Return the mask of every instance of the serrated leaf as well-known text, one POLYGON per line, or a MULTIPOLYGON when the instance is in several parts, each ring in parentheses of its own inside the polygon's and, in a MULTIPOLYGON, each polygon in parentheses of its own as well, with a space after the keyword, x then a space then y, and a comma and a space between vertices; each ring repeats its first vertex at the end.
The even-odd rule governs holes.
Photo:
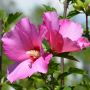
POLYGON ((5 24, 4 28, 6 32, 7 30, 10 26, 12 24, 23 14, 18 12, 17 12, 14 14, 12 13, 8 15, 8 17, 5 23, 5 24))
POLYGON ((13 22, 22 15, 20 14, 22 13, 16 12, 15 14, 11 13, 11 15, 10 13, 7 20, 7 24, 11 24, 13 22))

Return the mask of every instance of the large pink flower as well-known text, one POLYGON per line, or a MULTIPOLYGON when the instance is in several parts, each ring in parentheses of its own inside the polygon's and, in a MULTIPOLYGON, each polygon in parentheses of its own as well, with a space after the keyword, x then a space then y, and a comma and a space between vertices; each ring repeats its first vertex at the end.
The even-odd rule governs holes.
POLYGON ((78 51, 86 47, 90 46, 90 44, 88 40, 86 38, 82 37, 83 31, 83 30, 80 24, 74 22, 68 19, 60 19, 60 21, 56 12, 46 12, 45 14, 44 12, 43 19, 43 23, 40 27, 40 33, 41 37, 45 36, 45 37, 49 43, 52 50, 59 53, 65 52, 69 52, 78 51), (46 36, 42 34, 44 33, 41 32, 45 32, 46 36))
POLYGON ((19 21, 13 29, 8 32, 4 34, 3 39, 2 37, 4 51, 5 53, 10 59, 15 61, 15 64, 14 64, 10 66, 9 67, 7 73, 7 79, 11 82, 21 79, 28 77, 29 77, 33 74, 37 72, 46 73, 48 69, 48 65, 50 60, 52 56, 51 54, 45 53, 44 52, 42 46, 42 40, 39 34, 34 25, 30 23, 28 18, 23 18, 20 22, 19 21))

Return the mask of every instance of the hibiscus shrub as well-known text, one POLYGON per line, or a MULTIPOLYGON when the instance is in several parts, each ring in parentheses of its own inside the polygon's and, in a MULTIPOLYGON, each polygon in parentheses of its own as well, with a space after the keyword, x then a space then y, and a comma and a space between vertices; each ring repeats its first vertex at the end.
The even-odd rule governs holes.
POLYGON ((3 46, 3 50, 4 54, 1 54, 1 55, 3 62, 1 76, 1 85, 2 90, 12 90, 10 89, 19 90, 69 90, 89 90, 90 88, 90 80, 88 72, 84 69, 81 69, 75 66, 78 62, 78 65, 83 62, 86 62, 81 60, 90 59, 88 54, 90 53, 89 49, 90 45, 89 39, 90 41, 89 31, 87 23, 88 22, 87 18, 89 15, 89 6, 90 1, 89 0, 85 1, 81 0, 70 0, 66 3, 68 4, 72 3, 73 7, 74 5, 74 10, 70 12, 66 15, 66 18, 58 15, 56 9, 53 9, 55 8, 44 5, 45 9, 46 7, 45 11, 42 16, 42 22, 39 26, 35 26, 29 19, 28 17, 22 17, 22 13, 18 13, 7 15, 6 20, 2 18, 4 15, 0 17, 3 22, 1 25, 3 26, 3 31, 2 29, 0 40, 1 45, 1 49, 3 46), (81 10, 86 16, 86 30, 83 29, 82 25, 70 19, 71 18, 76 15, 80 13, 81 13, 81 10), (17 23, 13 26, 11 25, 15 22, 17 23), (6 71, 6 67, 7 69, 7 74, 6 71), (77 4, 80 3, 80 5, 77 4), (87 57, 84 56, 88 55, 87 56, 87 57))

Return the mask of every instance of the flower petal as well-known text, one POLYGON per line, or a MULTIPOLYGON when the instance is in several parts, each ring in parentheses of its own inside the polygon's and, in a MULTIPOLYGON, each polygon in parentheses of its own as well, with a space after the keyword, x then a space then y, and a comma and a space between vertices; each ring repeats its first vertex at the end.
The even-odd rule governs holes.
POLYGON ((39 48, 41 48, 41 40, 39 34, 36 30, 35 26, 34 25, 30 23, 28 18, 23 18, 22 20, 18 22, 14 28, 12 28, 12 30, 8 32, 3 36, 2 40, 4 44, 3 45, 5 53, 9 58, 16 61, 20 61, 28 59, 29 57, 30 56, 26 55, 26 51, 28 51, 32 49, 39 48))
POLYGON ((80 49, 80 48, 77 43, 78 42, 73 41, 68 38, 64 38, 64 43, 63 47, 62 52, 70 52, 79 51, 80 49))
POLYGON ((46 39, 49 43, 52 50, 59 53, 61 52, 63 45, 63 41, 62 37, 59 33, 58 31, 52 30, 48 30, 46 26, 42 25, 40 29, 40 31, 41 37, 46 39), (41 33, 45 32, 44 33, 44 34, 41 33))
POLYGON ((60 20, 59 24, 60 22, 60 31, 59 29, 60 35, 61 33, 64 38, 68 38, 72 40, 73 41, 77 40, 82 36, 83 32, 83 30, 80 24, 78 24, 70 20, 66 19, 61 19, 63 20, 60 20))
POLYGON ((52 54, 48 54, 44 57, 41 57, 36 60, 32 65, 32 68, 30 68, 30 72, 29 76, 30 76, 37 72, 43 73, 47 73, 48 69, 48 65, 52 57, 52 54))
POLYGON ((47 28, 43 25, 40 25, 39 28, 39 33, 42 40, 45 39, 45 36, 47 32, 47 28))
POLYGON ((45 13, 44 14, 43 19, 45 26, 46 24, 47 29, 52 30, 50 29, 55 30, 59 30, 59 23, 58 16, 56 12, 47 12, 45 13))
POLYGON ((26 33, 28 37, 28 40, 27 40, 29 43, 29 48, 30 46, 30 45, 34 47, 41 47, 41 39, 39 35, 39 31, 38 33, 37 30, 35 26, 31 23, 30 22, 28 18, 23 18, 19 23, 18 22, 16 26, 18 27, 19 33, 21 31, 22 32, 23 30, 23 33, 26 33))
POLYGON ((90 43, 86 38, 82 37, 81 37, 77 42, 81 49, 88 47, 90 47, 90 43))
POLYGON ((61 35, 56 31, 53 31, 53 30, 49 32, 50 35, 48 40, 52 50, 59 53, 61 52, 63 45, 63 39, 61 35))
POLYGON ((20 63, 15 63, 15 64, 10 66, 8 69, 7 74, 7 78, 11 83, 17 80, 22 79, 23 79, 29 76, 30 70, 30 60, 26 60, 20 63))
POLYGON ((25 52, 26 52, 26 48, 24 46, 25 43, 21 40, 20 39, 20 38, 17 33, 15 29, 14 29, 9 32, 5 34, 4 35, 2 39, 3 43, 3 45, 4 53, 11 59, 17 61, 21 61, 28 58, 28 57, 25 52))
POLYGON ((29 76, 29 77, 35 73, 37 72, 46 73, 48 69, 48 65, 50 60, 51 60, 52 56, 53 55, 49 54, 44 57, 46 58, 41 57, 38 59, 33 63, 32 64, 30 59, 24 61, 20 63, 17 63, 9 67, 7 75, 7 78, 11 83, 17 80, 22 79, 23 79, 29 76))

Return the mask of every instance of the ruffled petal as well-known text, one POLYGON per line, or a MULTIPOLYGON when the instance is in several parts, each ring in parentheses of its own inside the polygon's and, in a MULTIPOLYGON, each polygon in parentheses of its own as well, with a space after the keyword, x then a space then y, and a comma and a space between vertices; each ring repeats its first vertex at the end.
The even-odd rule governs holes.
POLYGON ((42 32, 43 31, 45 32, 45 34, 43 38, 45 38, 48 42, 51 48, 54 51, 60 53, 62 49, 63 46, 63 39, 62 36, 59 33, 58 31, 50 30, 49 32, 45 26, 42 26, 42 30, 40 30, 42 32), (44 30, 45 30, 45 31, 44 30), (46 32, 45 32, 46 31, 46 32))
POLYGON ((41 57, 37 59, 33 64, 30 59, 24 61, 20 63, 17 63, 13 65, 8 68, 7 78, 11 83, 15 81, 20 79, 24 79, 24 78, 32 76, 34 73, 38 72, 43 73, 47 73, 48 69, 48 65, 52 57, 52 55, 51 54, 47 54, 47 55, 44 56, 46 57, 41 57))
POLYGON ((2 39, 3 43, 3 46, 4 52, 11 60, 20 61, 27 59, 28 57, 26 53, 27 48, 26 50, 27 47, 25 48, 24 44, 26 43, 22 41, 24 40, 20 40, 20 38, 18 34, 14 28, 13 30, 12 30, 9 32, 5 34, 4 35, 2 39))
POLYGON ((45 14, 44 12, 43 19, 43 23, 40 28, 40 30, 41 36, 45 36, 44 37, 49 43, 52 50, 59 53, 61 52, 63 44, 63 40, 61 35, 58 33, 59 29, 59 21, 58 16, 56 12, 46 12, 45 14), (41 33, 45 32, 45 34, 43 34, 41 33))
POLYGON ((22 33, 22 30, 24 34, 25 33, 28 37, 27 43, 28 41, 29 43, 28 47, 29 46, 30 48, 30 45, 34 47, 33 48, 37 47, 40 48, 41 46, 41 39, 39 35, 39 33, 36 28, 34 24, 33 26, 32 22, 31 24, 28 18, 24 18, 18 23, 16 24, 18 25, 16 25, 18 29, 18 31, 22 33))
POLYGON ((33 63, 31 69, 30 67, 30 72, 29 76, 30 76, 37 72, 43 73, 47 73, 48 69, 48 65, 52 57, 52 54, 49 54, 45 55, 45 57, 41 57, 39 58, 33 63))
POLYGON ((88 47, 90 47, 90 43, 86 38, 82 37, 80 39, 79 38, 77 42, 81 49, 88 47))
POLYGON ((78 24, 70 20, 66 19, 62 19, 62 21, 61 19, 59 23, 60 25, 60 30, 59 31, 61 35, 65 38, 68 38, 72 40, 72 41, 76 41, 77 40, 82 36, 83 32, 83 30, 80 24, 78 24))
POLYGON ((32 49, 40 49, 41 47, 41 39, 38 32, 37 32, 35 27, 34 25, 30 23, 28 18, 23 18, 22 20, 17 23, 15 27, 4 35, 2 39, 3 43, 4 50, 6 55, 11 59, 16 61, 20 61, 28 59, 29 57, 26 53, 26 51, 28 51, 32 49))
POLYGON ((73 52, 81 50, 76 41, 73 41, 68 38, 64 38, 64 43, 63 47, 62 52, 73 52))
POLYGON ((46 24, 47 29, 52 30, 50 29, 55 30, 59 30, 59 23, 58 16, 56 12, 47 12, 45 13, 44 14, 43 19, 45 26, 46 24))
POLYGON ((44 38, 48 41, 50 46, 53 51, 60 53, 62 49, 63 45, 63 39, 61 35, 60 35, 58 31, 52 30, 49 31, 46 26, 42 25, 40 29, 40 33, 42 38, 44 38))

